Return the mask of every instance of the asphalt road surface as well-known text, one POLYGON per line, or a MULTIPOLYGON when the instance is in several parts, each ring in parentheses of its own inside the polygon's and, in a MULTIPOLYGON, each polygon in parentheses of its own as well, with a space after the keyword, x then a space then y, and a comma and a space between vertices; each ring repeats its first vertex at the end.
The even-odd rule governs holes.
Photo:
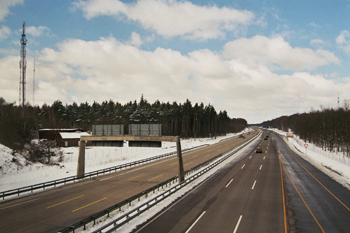
POLYGON ((288 217, 288 227, 291 232, 325 232, 338 233, 350 232, 350 191, 326 175, 292 151, 284 142, 280 136, 274 135, 273 140, 277 146, 283 163, 283 174, 285 181, 287 215, 288 217))
POLYGON ((285 222, 286 217, 284 209, 284 204, 282 188, 282 179, 279 158, 274 146, 272 147, 270 137, 266 140, 261 140, 258 146, 262 149, 263 153, 255 153, 255 148, 253 148, 244 155, 242 160, 232 162, 220 170, 203 184, 188 194, 174 205, 147 223, 139 227, 135 232, 149 233, 160 232, 164 233, 169 232, 176 233, 181 232, 190 233, 218 232, 222 233, 243 232, 284 232, 286 227, 285 222))
MULTIPOLYGON (((55 232, 91 215, 107 208, 128 198, 141 192, 178 174, 178 166, 176 154, 175 156, 139 166, 134 168, 113 173, 103 176, 69 185, 13 200, 0 203, 0 232, 24 232, 28 233, 33 232, 55 232)), ((221 142, 182 154, 185 171, 224 152, 229 151, 253 137, 256 133, 247 135, 245 139, 235 137, 221 142)))
POLYGON ((205 232, 236 233, 245 232, 269 232, 325 232, 338 233, 350 232, 350 191, 311 165, 291 150, 280 136, 269 132, 269 138, 262 141, 260 146, 263 150, 262 155, 251 152, 246 154, 245 158, 238 162, 233 162, 218 172, 203 184, 146 223, 139 226, 134 232, 150 233, 157 232, 182 232, 186 233, 205 232))

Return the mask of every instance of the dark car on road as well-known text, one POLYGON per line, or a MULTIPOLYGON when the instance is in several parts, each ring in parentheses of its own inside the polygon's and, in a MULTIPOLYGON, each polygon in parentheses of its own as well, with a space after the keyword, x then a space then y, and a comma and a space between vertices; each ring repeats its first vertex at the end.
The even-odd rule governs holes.
POLYGON ((263 153, 262 149, 261 148, 257 148, 256 151, 256 153, 263 153))

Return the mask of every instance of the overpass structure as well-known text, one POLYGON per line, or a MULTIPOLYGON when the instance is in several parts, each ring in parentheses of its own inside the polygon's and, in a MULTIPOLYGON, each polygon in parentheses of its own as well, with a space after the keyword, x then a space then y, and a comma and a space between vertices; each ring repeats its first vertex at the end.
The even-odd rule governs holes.
POLYGON ((179 171, 179 184, 184 180, 184 169, 181 149, 180 136, 139 136, 125 135, 117 136, 81 136, 80 139, 79 153, 77 169, 77 177, 83 177, 85 173, 85 149, 87 141, 141 141, 160 142, 158 141, 174 142, 176 143, 179 171))

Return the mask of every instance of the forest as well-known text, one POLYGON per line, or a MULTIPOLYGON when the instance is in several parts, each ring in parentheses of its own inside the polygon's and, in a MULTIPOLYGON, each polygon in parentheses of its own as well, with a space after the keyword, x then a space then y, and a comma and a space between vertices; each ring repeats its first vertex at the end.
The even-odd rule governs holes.
POLYGON ((283 116, 270 121, 263 122, 261 126, 277 128, 284 131, 288 131, 289 129, 306 141, 312 143, 325 150, 341 152, 349 156, 350 151, 350 106, 349 101, 344 101, 344 105, 336 109, 323 107, 319 110, 313 110, 308 113, 296 114, 289 116, 283 116))
MULTIPOLYGON (((247 125, 247 121, 241 118, 235 119, 228 116, 226 111, 217 112, 213 106, 201 103, 192 104, 189 99, 182 103, 164 103, 157 100, 153 103, 149 103, 142 95, 139 101, 133 101, 123 104, 111 100, 100 103, 94 102, 90 104, 86 102, 78 104, 77 103, 65 104, 58 100, 51 105, 44 104, 41 106, 32 106, 28 104, 24 106, 18 106, 14 103, 7 103, 5 99, 0 96, 0 143, 12 149, 21 149, 27 143, 34 139, 38 138, 38 130, 46 128, 56 129, 71 128, 77 128, 87 131, 91 130, 93 124, 120 124, 127 125, 132 123, 137 124, 151 123, 162 124, 162 135, 178 136, 184 138, 214 137, 242 131, 247 125)), ((125 127, 124 133, 127 134, 128 127, 125 127)))

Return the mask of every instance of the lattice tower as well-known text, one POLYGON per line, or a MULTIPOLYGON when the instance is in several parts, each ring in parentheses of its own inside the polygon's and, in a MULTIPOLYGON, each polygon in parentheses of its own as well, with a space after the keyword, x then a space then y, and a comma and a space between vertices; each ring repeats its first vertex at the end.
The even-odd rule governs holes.
POLYGON ((27 64, 26 57, 26 45, 27 41, 25 33, 25 23, 24 21, 22 25, 23 27, 22 32, 22 36, 20 41, 21 43, 20 60, 19 64, 20 70, 20 76, 19 95, 19 104, 23 106, 25 105, 26 97, 26 68, 27 64))

